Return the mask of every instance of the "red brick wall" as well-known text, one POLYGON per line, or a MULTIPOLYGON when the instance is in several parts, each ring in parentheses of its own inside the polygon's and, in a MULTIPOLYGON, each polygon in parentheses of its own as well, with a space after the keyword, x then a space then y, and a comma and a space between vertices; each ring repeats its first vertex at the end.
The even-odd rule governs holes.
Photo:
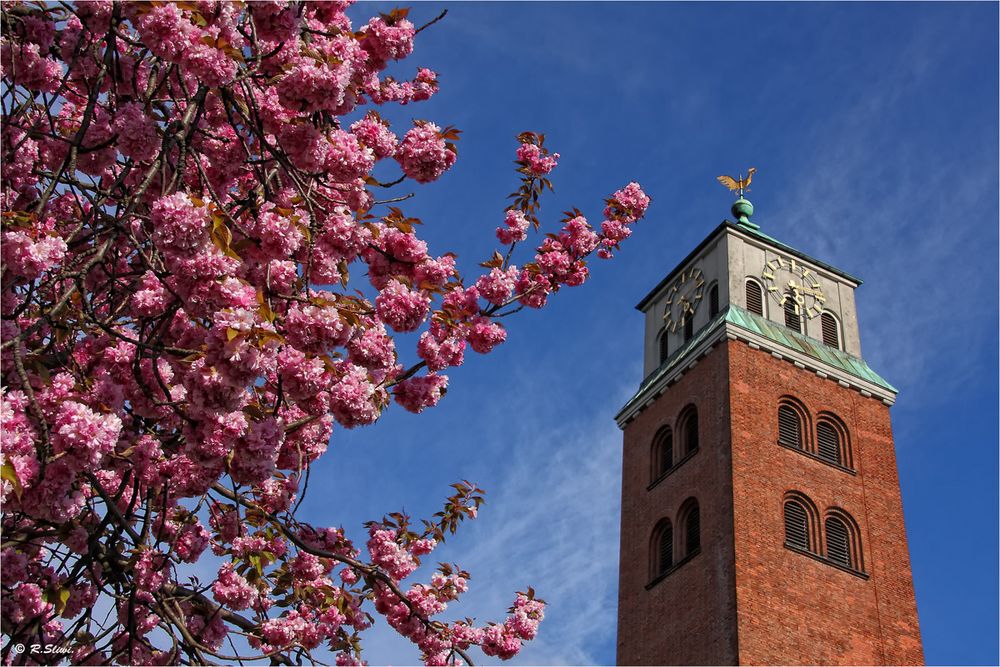
POLYGON ((627 664, 920 664, 923 660, 904 526, 888 408, 880 402, 739 342, 726 340, 624 428, 624 436, 617 662, 627 664), (860 529, 866 579, 784 547, 783 496, 790 490, 806 494, 817 507, 821 520, 826 508, 837 507, 853 516, 860 529), (807 407, 814 425, 819 411, 833 412, 847 425, 855 475, 778 445, 776 413, 780 397, 793 395, 807 407), (701 510, 701 552, 648 590, 651 534, 660 518, 669 517, 676 525, 677 508, 691 495, 698 499, 701 510), (676 417, 689 402, 698 406, 701 441, 699 451, 653 488, 649 490, 651 441, 662 424, 675 425, 676 417))
POLYGON ((739 652, 740 664, 921 664, 923 660, 888 409, 880 402, 742 343, 729 341, 734 516, 739 652), (836 507, 848 512, 859 525, 867 580, 785 548, 782 507, 785 491, 801 491, 814 502, 821 518, 827 508, 836 507), (778 445, 776 416, 779 398, 790 394, 806 405, 814 424, 820 410, 839 416, 848 427, 856 476, 778 445))
MULTIPOLYGON (((728 376, 726 348, 721 344, 624 428, 622 507, 617 664, 635 665, 732 664, 736 661, 735 603, 731 491, 727 392, 728 376), (675 535, 681 530, 676 521, 679 506, 692 495, 699 501, 701 528, 701 552, 648 590, 650 579, 649 549, 652 532, 660 519, 667 516, 674 524, 675 535), (698 409, 700 440, 698 452, 652 489, 646 489, 651 481, 650 452, 654 435, 662 425, 669 424, 676 429, 676 419, 683 408, 692 402, 698 409)), ((684 555, 675 552, 675 562, 684 555)))

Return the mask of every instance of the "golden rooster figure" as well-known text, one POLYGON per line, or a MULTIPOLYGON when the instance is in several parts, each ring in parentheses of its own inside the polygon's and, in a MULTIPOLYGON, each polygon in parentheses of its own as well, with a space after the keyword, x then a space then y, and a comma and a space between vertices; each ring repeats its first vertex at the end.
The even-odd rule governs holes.
POLYGON ((717 176, 717 180, 733 192, 737 192, 739 197, 743 196, 744 191, 748 192, 754 173, 757 171, 755 167, 750 167, 744 180, 741 173, 739 180, 727 175, 717 176))

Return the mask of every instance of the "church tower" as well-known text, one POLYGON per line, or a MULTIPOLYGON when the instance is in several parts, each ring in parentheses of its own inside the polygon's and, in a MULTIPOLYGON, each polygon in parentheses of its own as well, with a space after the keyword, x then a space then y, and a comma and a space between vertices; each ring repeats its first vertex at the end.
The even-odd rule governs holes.
POLYGON ((923 658, 889 414, 897 391, 862 360, 854 294, 860 279, 773 239, 750 220, 754 207, 741 196, 732 209, 736 222, 722 222, 636 306, 645 316, 644 381, 615 418, 624 433, 617 662, 624 665, 826 664, 921 665, 923 658))

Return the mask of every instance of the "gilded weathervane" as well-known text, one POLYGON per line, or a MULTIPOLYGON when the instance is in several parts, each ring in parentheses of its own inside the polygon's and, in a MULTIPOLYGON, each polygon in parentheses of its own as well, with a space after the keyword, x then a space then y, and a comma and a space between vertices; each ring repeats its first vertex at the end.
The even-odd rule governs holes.
POLYGON ((742 197, 745 191, 749 192, 749 187, 756 169, 755 167, 750 167, 744 180, 741 173, 739 180, 727 175, 717 176, 717 180, 730 190, 737 193, 738 197, 742 197))

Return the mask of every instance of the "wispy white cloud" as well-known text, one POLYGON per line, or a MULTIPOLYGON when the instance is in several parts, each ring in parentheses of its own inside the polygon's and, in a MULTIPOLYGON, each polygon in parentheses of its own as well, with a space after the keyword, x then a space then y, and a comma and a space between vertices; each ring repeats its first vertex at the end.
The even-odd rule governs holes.
POLYGON ((975 355, 955 355, 946 376, 929 377, 935 370, 935 356, 946 350, 977 348, 996 332, 982 326, 983 294, 992 293, 996 280, 996 219, 974 223, 979 211, 992 209, 997 197, 995 146, 984 146, 980 154, 929 157, 924 138, 918 134, 901 146, 891 127, 901 107, 918 99, 934 66, 917 46, 871 80, 865 95, 836 113, 817 118, 809 153, 768 218, 778 223, 778 236, 849 271, 856 272, 866 281, 857 294, 864 356, 901 389, 944 395, 963 384, 976 369, 975 355))
MULTIPOLYGON (((434 553, 435 560, 455 560, 473 575, 469 592, 445 613, 446 618, 475 617, 478 622, 501 621, 516 592, 531 584, 548 605, 538 637, 528 644, 512 664, 599 664, 613 662, 616 621, 620 496, 621 434, 612 418, 615 408, 627 401, 635 386, 624 383, 604 393, 600 410, 561 421, 553 415, 574 415, 572 393, 546 394, 540 388, 559 384, 523 372, 516 383, 531 388, 485 417, 482 426, 484 440, 475 444, 480 451, 501 452, 505 464, 498 469, 479 519, 462 527, 458 537, 434 553)), ((392 636, 391 631, 382 627, 371 630, 366 642, 366 658, 374 664, 411 664, 417 656, 412 646, 392 636)), ((620 375, 631 378, 639 372, 637 367, 620 375)), ((498 662, 480 655, 480 662, 498 662)))
POLYGON ((539 636, 519 660, 526 664, 590 664, 601 660, 594 652, 614 642, 619 523, 621 434, 606 414, 600 419, 587 419, 571 424, 524 433, 513 453, 511 470, 505 471, 505 488, 495 496, 488 522, 494 529, 480 539, 469 553, 462 556, 472 570, 489 577, 489 588, 469 601, 496 610, 509 603, 510 594, 499 582, 514 579, 535 584, 550 606, 539 636))

